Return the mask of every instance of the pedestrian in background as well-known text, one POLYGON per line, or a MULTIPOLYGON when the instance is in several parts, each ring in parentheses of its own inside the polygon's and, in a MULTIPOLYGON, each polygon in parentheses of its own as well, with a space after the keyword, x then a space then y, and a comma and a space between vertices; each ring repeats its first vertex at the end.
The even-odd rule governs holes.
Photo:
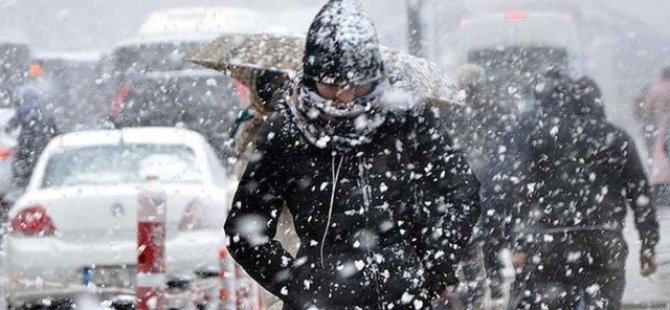
POLYGON ((656 204, 666 206, 670 205, 670 193, 667 188, 670 183, 670 164, 669 159, 664 150, 666 133, 665 131, 669 124, 670 106, 670 67, 663 69, 661 73, 661 80, 649 90, 641 108, 642 112, 642 117, 645 121, 646 127, 650 132, 651 148, 648 150, 650 159, 649 166, 650 183, 652 187, 652 194, 656 204))
POLYGON ((302 73, 287 87, 274 106, 278 109, 264 124, 258 136, 256 149, 243 176, 225 227, 232 255, 256 281, 282 300, 286 309, 431 309, 431 305, 448 286, 456 283, 455 271, 479 214, 479 184, 460 151, 454 148, 434 110, 417 101, 413 108, 399 108, 412 105, 388 104, 387 100, 398 99, 386 96, 390 86, 385 72, 375 28, 357 0, 330 0, 320 11, 311 24, 307 38, 302 73), (278 218, 284 206, 290 209, 301 244, 296 256, 290 255, 275 238, 278 218))
POLYGON ((600 92, 594 80, 583 78, 574 83, 564 78, 553 85, 540 100, 541 114, 531 134, 520 161, 522 167, 515 220, 518 232, 513 262, 521 272, 517 276, 510 308, 523 309, 575 309, 581 302, 588 309, 620 309, 625 282, 624 268, 628 250, 622 233, 627 207, 632 208, 642 244, 640 254, 641 272, 645 277, 656 271, 655 250, 659 235, 655 209, 649 198, 649 189, 646 176, 633 141, 626 133, 606 120, 600 92))
POLYGON ((12 100, 16 110, 15 116, 10 120, 6 130, 13 130, 20 127, 13 163, 13 187, 21 191, 27 186, 38 159, 42 152, 46 147, 50 140, 58 134, 58 130, 53 118, 44 113, 40 99, 40 94, 38 90, 31 86, 24 86, 17 89, 12 100))
POLYGON ((462 90, 465 96, 465 104, 453 113, 459 113, 463 123, 457 127, 463 138, 462 147, 470 165, 481 183, 481 194, 482 214, 478 224, 473 242, 469 248, 468 258, 464 262, 463 271, 469 284, 468 288, 470 296, 466 302, 478 309, 476 300, 483 296, 483 288, 488 287, 492 299, 500 301, 503 297, 503 283, 502 270, 504 266, 498 256, 507 243, 504 235, 505 217, 511 213, 504 209, 506 205, 500 202, 502 193, 496 190, 497 180, 507 160, 504 156, 507 141, 503 141, 513 128, 516 111, 514 105, 503 97, 498 95, 494 88, 488 83, 485 68, 475 64, 466 64, 458 68, 456 79, 458 89, 462 90), (483 264, 485 271, 483 277, 477 268, 483 264), (485 282, 486 286, 480 287, 481 282, 485 282))

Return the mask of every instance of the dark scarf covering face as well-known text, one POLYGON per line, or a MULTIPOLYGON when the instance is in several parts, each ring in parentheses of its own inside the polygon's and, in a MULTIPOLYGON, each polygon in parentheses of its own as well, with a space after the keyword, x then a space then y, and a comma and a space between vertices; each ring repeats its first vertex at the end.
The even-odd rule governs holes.
POLYGON ((315 146, 322 149, 332 148, 341 151, 348 151, 360 145, 371 142, 373 136, 386 119, 386 112, 382 107, 382 97, 389 84, 385 81, 376 86, 370 94, 360 97, 349 103, 340 103, 321 97, 317 92, 301 83, 295 87, 293 97, 288 100, 294 122, 308 141, 315 146))

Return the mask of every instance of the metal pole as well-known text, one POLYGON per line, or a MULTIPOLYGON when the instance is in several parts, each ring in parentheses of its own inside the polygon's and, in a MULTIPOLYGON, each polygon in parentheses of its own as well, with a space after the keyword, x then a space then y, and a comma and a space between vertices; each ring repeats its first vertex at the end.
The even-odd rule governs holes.
POLYGON ((425 35, 423 27, 424 27, 422 20, 422 15, 424 0, 407 0, 408 31, 409 47, 409 52, 414 55, 420 57, 425 57, 425 35))

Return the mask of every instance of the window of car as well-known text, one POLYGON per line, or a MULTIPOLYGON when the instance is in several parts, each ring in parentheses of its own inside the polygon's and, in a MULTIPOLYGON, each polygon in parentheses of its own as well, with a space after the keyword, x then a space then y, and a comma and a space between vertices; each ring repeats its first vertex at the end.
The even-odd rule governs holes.
POLYGON ((46 169, 42 184, 43 188, 85 185, 108 185, 126 183, 140 183, 149 176, 156 176, 163 182, 203 183, 203 175, 200 169, 195 155, 192 149, 184 145, 138 144, 120 144, 116 145, 92 146, 72 148, 67 148, 51 155, 47 163, 46 169))
POLYGON ((172 71, 181 70, 189 68, 196 68, 197 66, 191 63, 183 61, 184 56, 201 43, 198 42, 165 42, 161 43, 148 43, 135 45, 131 45, 117 48, 114 53, 114 63, 115 69, 121 74, 141 74, 149 72, 164 71, 172 71))

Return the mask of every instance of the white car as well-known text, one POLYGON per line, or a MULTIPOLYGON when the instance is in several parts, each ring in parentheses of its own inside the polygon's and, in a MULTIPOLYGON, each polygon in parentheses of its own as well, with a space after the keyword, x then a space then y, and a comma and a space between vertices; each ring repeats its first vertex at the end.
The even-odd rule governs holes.
POLYGON ((147 176, 158 176, 167 196, 166 276, 191 274, 203 268, 219 267, 218 254, 224 243, 222 226, 236 186, 234 179, 228 177, 208 143, 198 134, 188 130, 172 128, 130 128, 128 129, 79 132, 66 134, 53 139, 40 157, 26 192, 17 201, 9 212, 10 228, 4 239, 8 303, 13 306, 36 304, 46 298, 56 300, 65 299, 92 292, 102 298, 121 292, 132 292, 137 256, 137 224, 138 190, 147 176))

